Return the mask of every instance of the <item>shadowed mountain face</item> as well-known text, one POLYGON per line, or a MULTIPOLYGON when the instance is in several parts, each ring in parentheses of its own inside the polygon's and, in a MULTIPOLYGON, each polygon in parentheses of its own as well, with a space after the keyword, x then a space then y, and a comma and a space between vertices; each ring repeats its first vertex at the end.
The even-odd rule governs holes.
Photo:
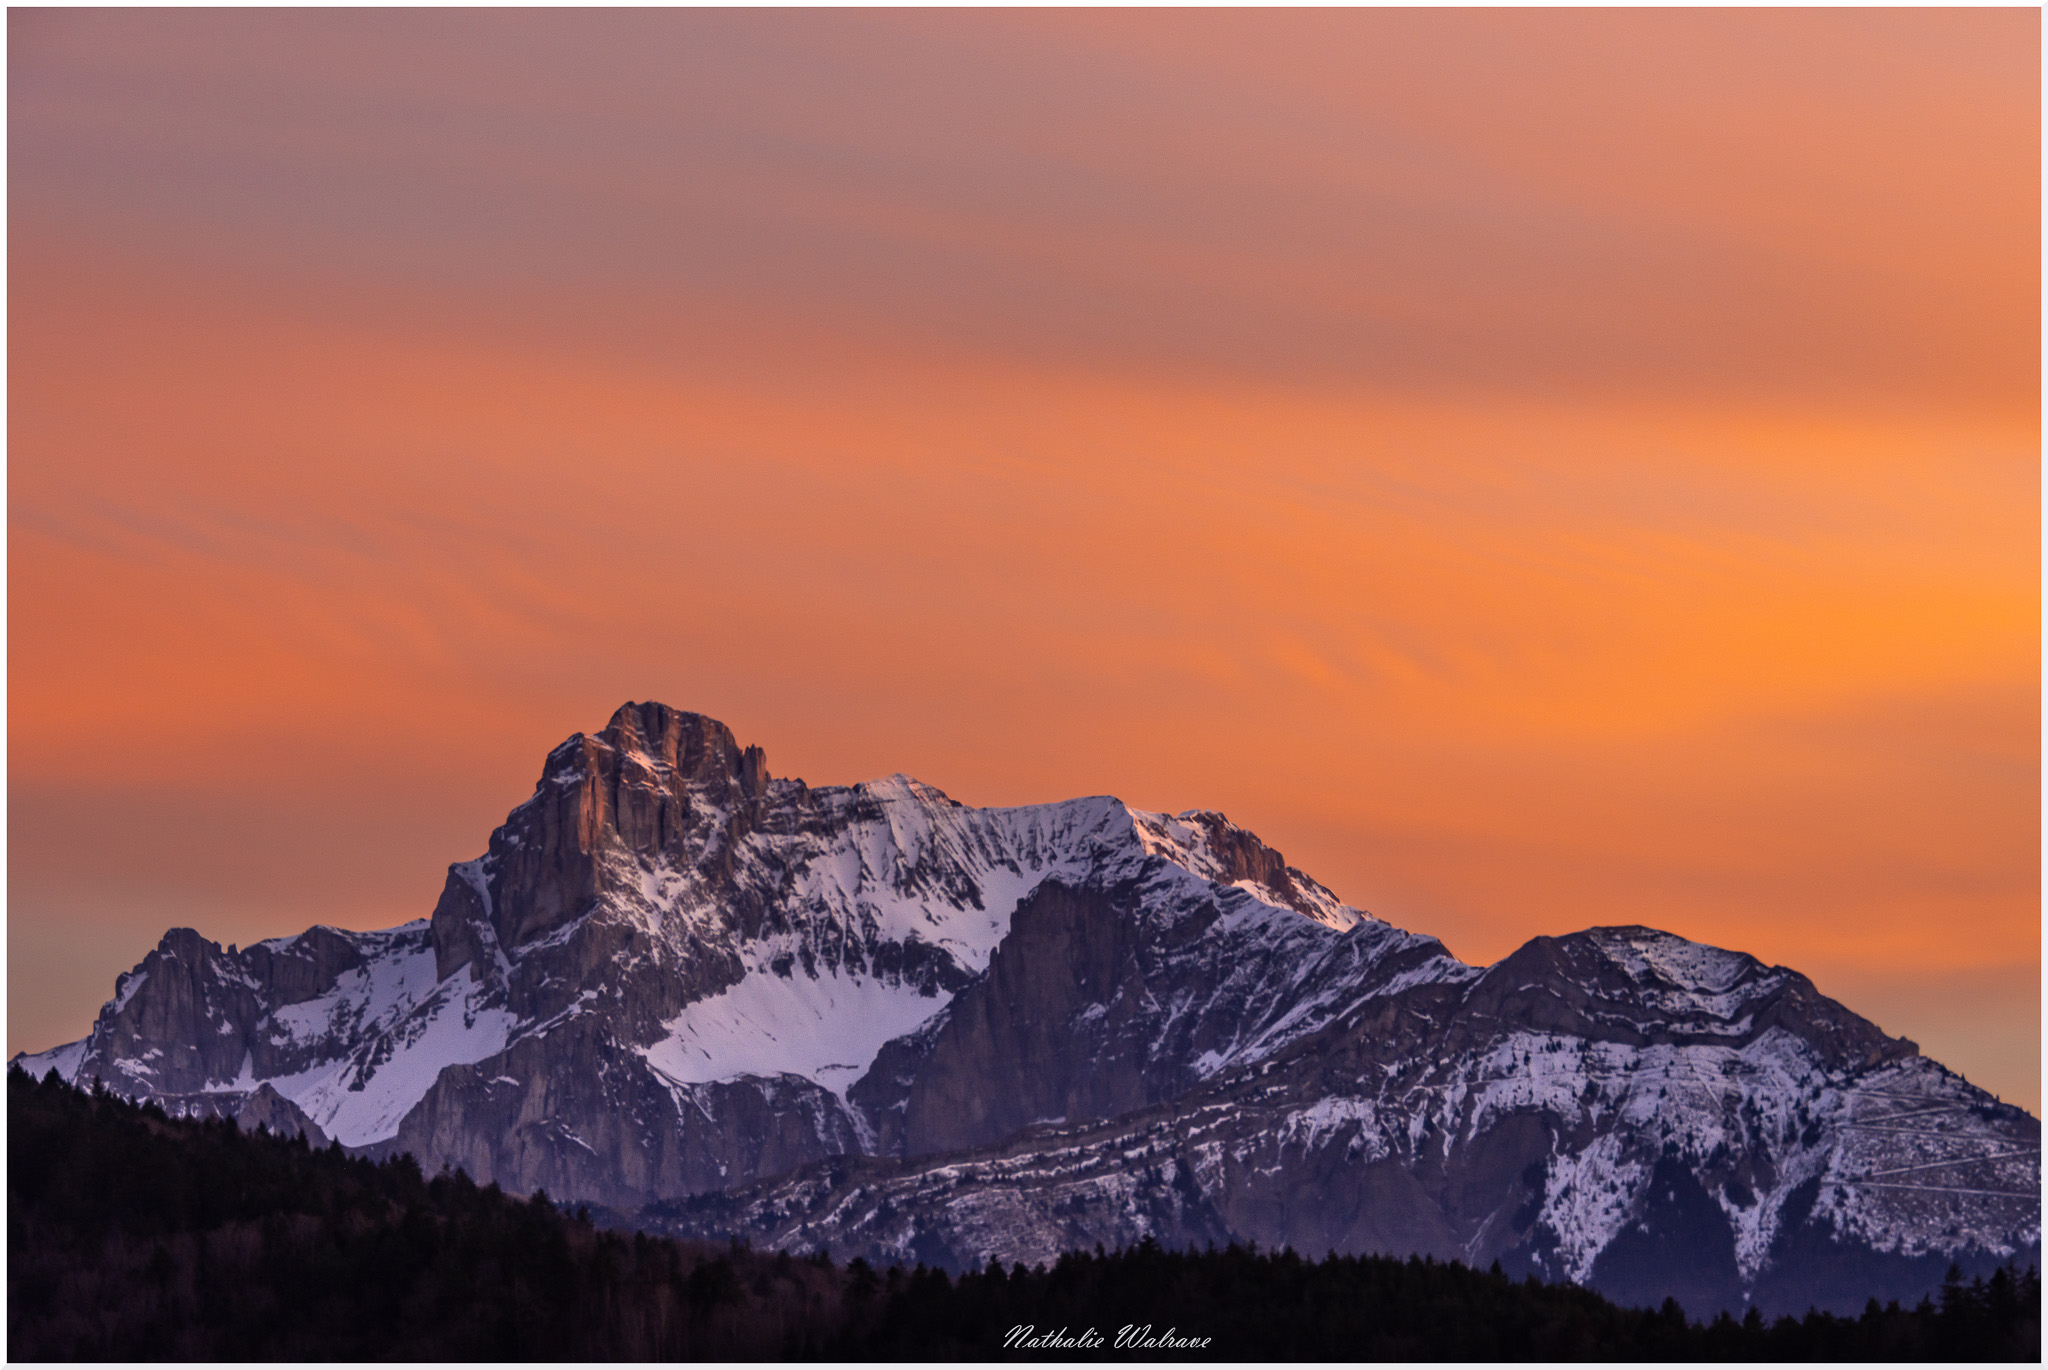
POLYGON ((21 1061, 189 1113, 217 1113, 464 1168, 477 1179, 608 1206, 678 1232, 959 1266, 990 1257, 1037 1262, 1075 1245, 1249 1239, 1311 1251, 1421 1252, 1588 1282, 1627 1300, 1778 1309, 1916 1296, 1945 1270, 2039 1251, 2039 1127, 1823 996, 1798 973, 1637 926, 1538 939, 1484 971, 1350 906, 1217 813, 1149 814, 1104 797, 1016 809, 972 809, 904 776, 841 789, 777 778, 719 722, 655 704, 627 704, 601 733, 564 742, 480 858, 453 866, 431 919, 372 934, 323 928, 237 950, 177 928, 119 982, 88 1039, 21 1061))

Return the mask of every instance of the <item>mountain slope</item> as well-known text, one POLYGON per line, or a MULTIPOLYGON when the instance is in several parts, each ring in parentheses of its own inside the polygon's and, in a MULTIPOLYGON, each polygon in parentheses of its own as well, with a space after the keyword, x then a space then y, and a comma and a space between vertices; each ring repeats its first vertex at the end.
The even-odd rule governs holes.
POLYGON ((1417 1252, 1585 1283, 1630 1303, 1676 1296, 1696 1313, 1755 1301, 1771 1312, 1920 1296, 1955 1259, 1974 1270, 2038 1257, 2039 1123, 1987 1096, 1813 992, 1803 977, 1637 927, 1542 940, 1470 982, 1446 981, 1364 1003, 1326 1031, 1167 1104, 1088 1126, 1035 1128, 994 1146, 911 1161, 832 1162, 740 1191, 657 1205, 643 1219, 676 1234, 743 1232, 758 1242, 960 1267, 991 1255, 1037 1262, 1066 1249, 1126 1246, 1150 1236, 1169 1246, 1248 1239, 1305 1250, 1417 1252), (1629 1011, 1630 971, 1657 1014, 1629 1011), (1669 977, 1674 965, 1713 976, 1704 986, 1669 977))

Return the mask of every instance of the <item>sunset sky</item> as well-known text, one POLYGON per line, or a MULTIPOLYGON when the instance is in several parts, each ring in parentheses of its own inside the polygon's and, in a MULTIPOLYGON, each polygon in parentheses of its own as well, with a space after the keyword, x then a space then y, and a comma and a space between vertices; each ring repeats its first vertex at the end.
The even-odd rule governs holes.
POLYGON ((813 785, 907 772, 979 806, 1111 793, 1147 809, 1219 808, 1350 901, 1484 964, 1535 935, 1637 921, 1779 962, 2003 1097, 2040 1111, 2039 11, 13 11, 9 12, 8 1052, 83 1036, 114 981, 175 924, 226 942, 426 916, 448 863, 476 856, 556 743, 639 698, 711 714, 813 785))

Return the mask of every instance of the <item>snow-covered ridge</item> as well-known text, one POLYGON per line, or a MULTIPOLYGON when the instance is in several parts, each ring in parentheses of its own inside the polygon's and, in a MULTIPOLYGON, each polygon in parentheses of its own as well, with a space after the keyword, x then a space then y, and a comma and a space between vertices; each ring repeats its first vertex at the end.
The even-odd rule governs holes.
POLYGON ((1784 982, 1785 973, 1771 971, 1749 955, 1689 941, 1676 935, 1644 927, 1612 927, 1589 929, 1585 936, 1636 982, 1638 999, 1652 1007, 1667 1012, 1703 1014, 1722 1019, 1731 1019, 1747 1001, 1784 982))
MULTIPOLYGON (((179 928, 120 982, 89 1038, 23 1061, 188 1110, 233 1113, 266 1084, 346 1145, 397 1147, 502 1183, 621 1207, 762 1181, 847 1152, 907 1158, 1026 1143, 1019 1127, 1110 1128, 1178 1099, 1210 1121, 1183 1151, 1111 1141, 1086 1161, 1094 1196, 1145 1223, 1159 1210, 1140 1191, 1190 1173, 1216 1212, 1312 1214, 1290 1177, 1327 1187, 1375 1161, 1405 1167, 1427 1188, 1476 1155, 1521 1188, 1495 1218, 1465 1214, 1493 1242, 1515 1221, 1545 1236, 1549 1273, 1583 1276, 1644 1211, 1652 1176, 1680 1157, 1728 1220, 1743 1278, 1763 1269, 1789 1203, 1882 1252, 2025 1243, 2007 1220, 2039 1166, 2018 1123, 1787 971, 1642 927, 1541 938, 1485 971, 1347 904, 1214 811, 1148 812, 1105 796, 1006 808, 972 808, 907 775, 818 789, 766 774, 765 759, 710 720, 638 704, 551 752, 540 781, 476 859, 453 865, 433 919, 369 934, 321 928, 236 951, 179 928), (1911 1127, 1912 1108, 1942 1114, 1939 1128, 1911 1127)), ((1036 1241, 1069 1241, 1078 1207, 1048 1210, 1036 1241)), ((935 1179, 930 1204, 974 1204, 935 1179)))
POLYGON ((1190 809, 1177 815, 1127 809, 1140 844, 1147 854, 1162 857, 1202 878, 1218 883, 1227 883, 1276 908, 1289 908, 1342 933, 1348 931, 1374 916, 1343 904, 1332 892, 1292 867, 1284 868, 1287 887, 1293 898, 1286 898, 1269 882, 1236 876, 1213 846, 1218 835, 1242 833, 1218 812, 1190 809))
MULTIPOLYGON (((617 979, 568 986, 556 966, 608 926, 637 929, 646 948, 612 971, 697 965, 707 951, 736 956, 742 975, 655 1022, 617 1021, 613 1028, 663 1081, 679 1085, 800 1075, 842 1100, 887 1042, 926 1027, 960 984, 985 971, 1019 904, 1043 884, 1142 887, 1163 907, 1222 906, 1226 929, 1242 930, 1249 909, 1264 910, 1253 933, 1297 927, 1328 938, 1370 921, 1214 812, 1149 813, 1105 795, 1010 808, 973 808, 901 773, 843 788, 758 777, 755 801, 785 815, 734 828, 741 795, 701 764, 688 774, 642 733, 614 722, 604 735, 573 737, 551 752, 540 784, 493 838, 490 854, 451 866, 451 880, 471 890, 482 917, 471 926, 472 960, 437 979, 437 935, 425 919, 370 933, 320 927, 232 952, 193 937, 167 943, 123 981, 90 1038, 22 1060, 28 1068, 102 1077, 128 1093, 231 1097, 268 1084, 346 1145, 386 1141, 448 1066, 481 1063, 517 1042, 595 1013, 617 1016, 617 979), (598 841, 599 894, 588 908, 515 945, 500 940, 497 888, 511 854, 532 844, 549 805, 574 804, 608 765, 620 789, 616 805, 655 805, 676 794, 699 832, 696 864, 598 841), (132 1007, 156 976, 186 976, 200 988, 211 1065, 168 1064, 160 1046, 133 1044, 132 1007), (267 985, 331 962, 339 967, 325 985, 280 996, 267 985), (774 911, 764 922, 741 926, 732 914, 736 888, 774 911), (520 1010, 537 994, 567 1008, 520 1010), (1262 861, 1262 879, 1246 878, 1246 860, 1262 861)), ((1331 1009, 1328 990, 1217 1059, 1204 1072, 1286 1041, 1292 1024, 1320 1021, 1331 1009)))
MULTIPOLYGON (((936 788, 900 774, 846 788, 811 791, 810 800, 834 815, 824 843, 757 835, 749 841, 759 864, 789 870, 786 907, 806 913, 809 922, 866 943, 922 943, 943 951, 969 976, 984 971, 1020 903, 1046 881, 1107 886, 1146 881, 1178 888, 1178 897, 1240 907, 1244 896, 1287 922, 1340 934, 1371 920, 1297 872, 1293 904, 1267 883, 1233 879, 1210 843, 1216 833, 1255 843, 1216 814, 1193 810, 1180 817, 1138 810, 1106 795, 1042 805, 979 809, 957 803, 936 788)), ((803 966, 800 937, 778 934, 739 945, 745 978, 663 1023, 663 1037, 639 1051, 664 1078, 681 1084, 798 1074, 839 1096, 870 1067, 883 1045, 926 1026, 952 998, 925 985, 834 964, 803 966)), ((650 868, 643 879, 642 899, 688 898, 650 868)), ((1261 1035, 1268 1049, 1287 1039, 1283 1028, 1261 1035)))
POLYGON ((65 1081, 75 1081, 81 1063, 90 1043, 89 1039, 80 1039, 39 1053, 18 1055, 13 1062, 35 1078, 41 1079, 53 1070, 65 1081))
MULTIPOLYGON (((205 1004, 210 1033, 243 1044, 231 1068, 216 1069, 180 1087, 162 1087, 166 1052, 155 1046, 130 1055, 112 1049, 110 1022, 117 1022, 152 973, 143 969, 123 975, 122 988, 89 1038, 17 1060, 38 1076, 55 1068, 63 1079, 77 1079, 82 1069, 124 1093, 146 1096, 246 1096, 266 1083, 297 1105, 331 1138, 355 1147, 395 1136, 400 1121, 448 1065, 471 1063, 502 1051, 514 1019, 500 1007, 492 1007, 466 967, 441 982, 423 919, 392 928, 361 933, 321 926, 295 937, 267 939, 234 956, 209 943, 203 966, 192 968, 204 983, 252 992, 264 989, 247 964, 259 950, 274 957, 309 958, 308 941, 321 938, 353 945, 361 954, 360 963, 340 973, 322 993, 257 1011, 246 1035, 218 1001, 205 1004), (255 1068, 258 1050, 269 1060, 301 1061, 299 1068, 282 1071, 255 1068)), ((160 976, 190 955, 175 948, 153 954, 160 976)))

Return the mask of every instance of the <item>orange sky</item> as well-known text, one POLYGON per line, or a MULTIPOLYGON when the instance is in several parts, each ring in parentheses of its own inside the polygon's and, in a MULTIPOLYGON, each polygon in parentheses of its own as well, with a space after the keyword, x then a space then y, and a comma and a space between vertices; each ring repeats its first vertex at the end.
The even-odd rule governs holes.
POLYGON ((1148 808, 1221 807, 1350 900, 1488 962, 1532 935, 1637 920, 1781 962, 2000 1094, 2039 1109, 2039 15, 2035 12, 13 12, 9 16, 9 1052, 81 1035, 120 971, 176 923, 227 941, 416 918, 531 784, 548 747, 636 697, 720 716, 783 773, 839 784, 903 769, 981 805, 1110 792, 1148 808))

